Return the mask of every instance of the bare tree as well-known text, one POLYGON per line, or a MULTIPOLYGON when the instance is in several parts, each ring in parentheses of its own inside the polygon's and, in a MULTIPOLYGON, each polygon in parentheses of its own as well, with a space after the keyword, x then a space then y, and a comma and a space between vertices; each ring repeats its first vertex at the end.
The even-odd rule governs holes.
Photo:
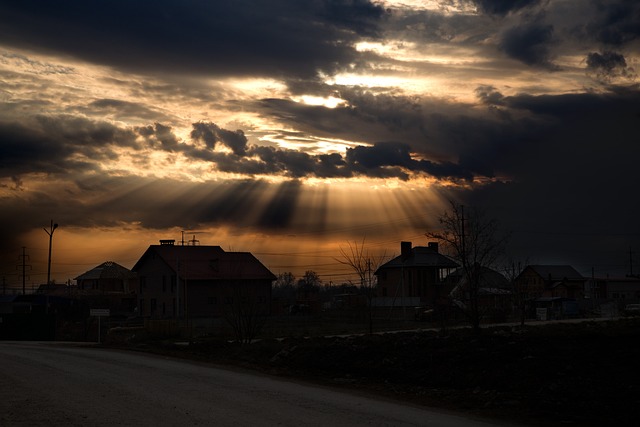
POLYGON ((272 290, 272 297, 276 300, 285 301, 289 306, 295 302, 296 294, 296 290, 295 285, 296 283, 295 276, 290 272, 279 273, 276 280, 273 285, 272 290))
POLYGON ((499 258, 503 253, 508 236, 500 232, 497 221, 493 219, 487 219, 483 211, 477 208, 468 208, 465 212, 465 207, 450 200, 450 208, 439 217, 440 231, 426 233, 427 237, 439 240, 451 257, 458 261, 462 266, 462 272, 465 283, 465 293, 467 297, 462 307, 465 315, 476 333, 480 333, 480 326, 481 312, 479 302, 479 293, 481 285, 481 275, 484 268, 490 268, 495 265, 499 258))
POLYGON ((503 271, 505 276, 509 282, 511 287, 512 297, 513 304, 517 307, 520 319, 521 326, 524 326, 526 316, 527 296, 523 289, 516 286, 515 281, 516 279, 528 264, 528 259, 523 262, 510 259, 504 264, 503 271))
POLYGON ((260 300, 259 296, 249 290, 248 286, 239 283, 232 286, 232 296, 227 297, 228 301, 224 313, 224 317, 227 322, 232 328, 237 341, 242 344, 250 343, 263 329, 267 321, 268 309, 265 302, 260 300))
POLYGON ((368 312, 369 332, 373 333, 373 310, 372 301, 375 294, 377 283, 374 273, 380 265, 384 263, 388 258, 385 252, 379 255, 371 254, 365 246, 365 239, 363 238, 362 242, 347 242, 347 248, 340 246, 340 258, 333 258, 338 262, 351 268, 358 277, 360 282, 359 287, 361 291, 367 299, 368 312))

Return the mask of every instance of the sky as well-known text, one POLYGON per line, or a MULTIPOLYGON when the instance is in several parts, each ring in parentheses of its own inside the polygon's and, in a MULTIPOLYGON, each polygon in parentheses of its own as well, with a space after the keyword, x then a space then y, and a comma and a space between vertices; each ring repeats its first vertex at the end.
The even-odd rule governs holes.
POLYGON ((290 271, 299 277, 307 270, 316 271, 324 282, 341 283, 353 277, 336 259, 349 244, 364 242, 370 253, 398 256, 402 239, 423 246, 451 201, 481 209, 511 235, 506 252, 509 259, 535 264, 571 264, 584 275, 621 275, 640 272, 640 206, 638 170, 640 155, 640 3, 632 0, 308 0, 156 0, 96 0, 92 1, 4 0, 0 2, 0 273, 8 287, 21 287, 24 260, 27 288, 46 282, 50 223, 60 224, 53 234, 51 279, 61 284, 110 259, 130 269, 148 247, 160 239, 193 240, 227 250, 251 252, 276 274, 290 271))

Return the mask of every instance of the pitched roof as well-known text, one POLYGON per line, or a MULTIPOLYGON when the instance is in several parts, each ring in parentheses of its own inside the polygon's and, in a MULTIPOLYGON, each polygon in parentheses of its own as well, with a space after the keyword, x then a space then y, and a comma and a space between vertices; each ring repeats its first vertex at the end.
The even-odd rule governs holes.
POLYGON ((250 252, 226 252, 219 246, 151 245, 132 269, 137 271, 146 257, 154 254, 160 257, 173 271, 178 273, 182 279, 191 280, 218 280, 222 279, 267 280, 275 280, 276 276, 272 273, 257 259, 250 252))
POLYGON ((86 280, 109 279, 121 279, 126 280, 135 277, 135 273, 128 269, 112 261, 107 261, 86 272, 75 278, 75 280, 86 280))
POLYGON ((416 246, 411 249, 411 251, 406 259, 401 255, 389 261, 378 268, 376 274, 383 269, 405 268, 412 267, 439 268, 453 268, 458 267, 458 264, 449 258, 428 247, 416 246))
MULTIPOLYGON (((500 273, 488 267, 481 267, 480 272, 480 287, 485 288, 493 288, 506 289, 510 287, 509 281, 500 273)), ((467 286, 468 278, 463 268, 459 268, 449 275, 452 279, 457 280, 457 285, 462 286, 467 286)))
POLYGON ((585 278, 578 272, 572 267, 568 265, 529 265, 528 268, 530 268, 545 280, 560 281, 564 279, 571 280, 584 280, 585 278))

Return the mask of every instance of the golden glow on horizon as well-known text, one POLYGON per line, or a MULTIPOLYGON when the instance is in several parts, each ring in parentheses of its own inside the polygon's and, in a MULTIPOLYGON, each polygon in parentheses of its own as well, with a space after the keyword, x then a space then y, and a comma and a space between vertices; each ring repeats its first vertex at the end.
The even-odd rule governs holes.
MULTIPOLYGON (((418 188, 415 184, 403 183, 393 186, 364 186, 351 182, 342 182, 339 186, 324 182, 313 185, 304 185, 293 208, 291 223, 284 228, 271 231, 258 231, 250 227, 200 224, 195 226, 199 231, 196 236, 202 245, 218 245, 228 251, 250 251, 276 274, 291 270, 299 278, 307 270, 314 270, 326 281, 339 282, 353 277, 352 273, 333 259, 339 256, 339 249, 349 242, 365 240, 367 247, 374 252, 398 253, 399 241, 412 240, 416 245, 425 243, 424 231, 437 225, 436 216, 445 209, 446 202, 440 193, 427 188, 418 188)), ((177 227, 166 229, 147 229, 136 223, 122 223, 110 226, 94 227, 69 227, 61 223, 53 238, 52 277, 58 283, 63 283, 106 261, 114 261, 128 268, 132 267, 149 245, 158 244, 159 239, 175 239, 178 245, 181 238, 181 230, 177 227)), ((35 285, 44 282, 48 237, 40 227, 26 234, 24 240, 33 268, 31 280, 35 285)), ((271 187, 256 202, 255 207, 267 206, 277 193, 277 187, 271 187)), ((165 196, 168 201, 182 194, 167 188, 165 196)), ((260 220, 261 210, 257 208, 249 222, 254 223, 260 220)), ((133 189, 123 188, 123 193, 133 189)), ((185 239, 193 237, 187 233, 185 239)))

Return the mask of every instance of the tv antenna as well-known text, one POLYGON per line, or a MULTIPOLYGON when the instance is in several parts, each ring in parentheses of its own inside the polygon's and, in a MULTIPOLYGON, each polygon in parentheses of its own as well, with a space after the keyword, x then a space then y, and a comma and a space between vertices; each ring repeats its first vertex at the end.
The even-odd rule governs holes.
POLYGON ((185 244, 185 233, 191 234, 193 235, 192 239, 187 241, 187 245, 195 246, 199 244, 200 240, 196 239, 196 234, 201 234, 206 232, 201 231, 187 230, 182 230, 181 233, 181 245, 184 246, 185 244))

